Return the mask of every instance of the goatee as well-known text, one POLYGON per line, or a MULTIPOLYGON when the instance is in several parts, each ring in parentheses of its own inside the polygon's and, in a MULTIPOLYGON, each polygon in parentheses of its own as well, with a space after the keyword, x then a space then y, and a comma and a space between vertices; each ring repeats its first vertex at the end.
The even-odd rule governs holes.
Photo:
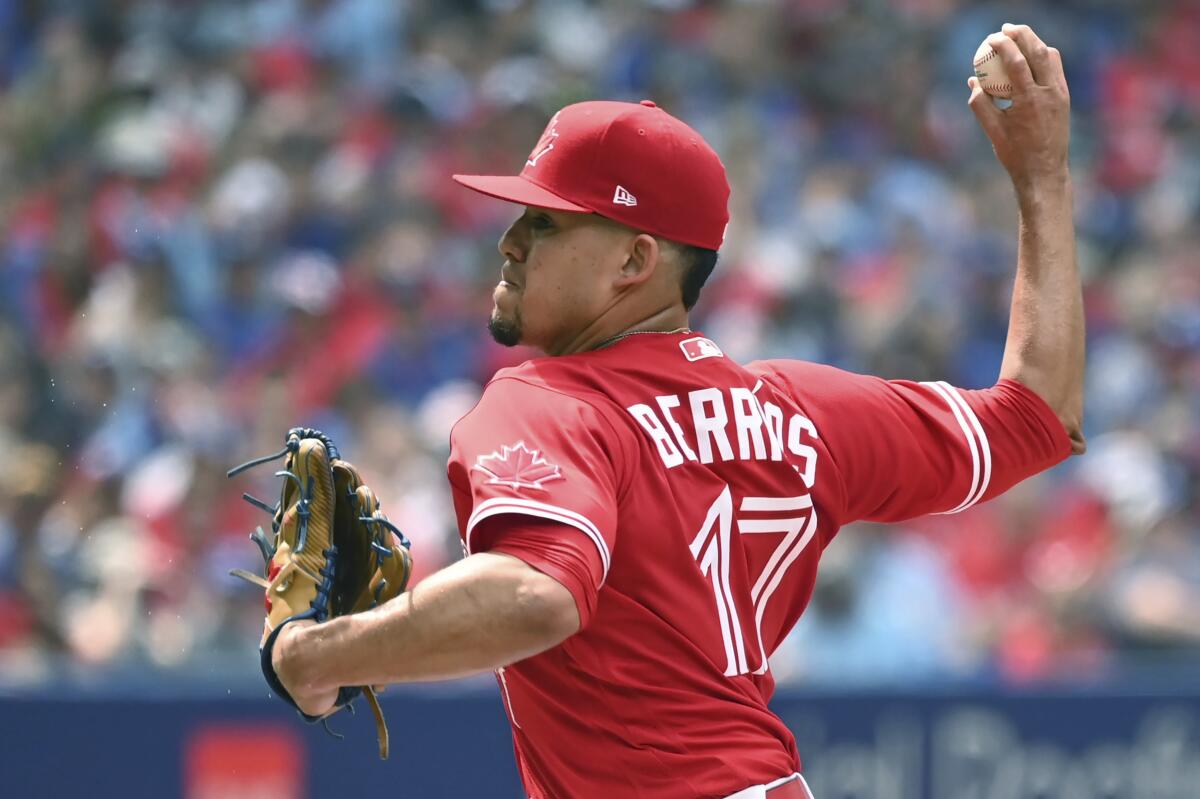
POLYGON ((516 346, 520 342, 522 331, 519 313, 515 314, 512 320, 504 319, 493 313, 488 322, 488 328, 491 335, 496 342, 507 347, 516 346))

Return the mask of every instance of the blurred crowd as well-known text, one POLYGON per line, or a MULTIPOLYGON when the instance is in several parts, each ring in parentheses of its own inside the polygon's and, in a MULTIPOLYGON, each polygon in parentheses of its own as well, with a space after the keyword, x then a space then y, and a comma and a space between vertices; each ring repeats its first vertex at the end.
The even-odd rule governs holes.
POLYGON ((260 566, 246 533, 269 520, 239 493, 274 494, 270 467, 227 481, 227 467, 279 448, 285 429, 300 423, 328 431, 385 499, 385 510, 412 538, 419 571, 426 574, 460 555, 444 473, 449 429, 495 370, 531 356, 493 344, 484 328, 500 263, 494 242, 516 211, 452 185, 450 173, 516 170, 556 107, 584 98, 652 99, 702 132, 726 162, 733 186, 732 223, 722 257, 692 321, 737 358, 800 357, 883 375, 987 387, 999 372, 1015 258, 1016 219, 1011 187, 965 103, 972 52, 1003 21, 1029 22, 1063 53, 1073 98, 1073 171, 1088 320, 1087 454, 969 513, 893 526, 848 528, 828 551, 812 607, 775 659, 780 680, 870 683, 956 678, 1015 682, 1106 677, 1128 667, 1194 663, 1200 651, 1200 11, 1198 2, 967 2, 963 0, 787 0, 760 2, 517 0, 124 0, 118 3, 0 1, 0 606, 0 684, 127 669, 173 673, 253 660, 262 614, 253 589, 226 576, 229 568, 260 566))

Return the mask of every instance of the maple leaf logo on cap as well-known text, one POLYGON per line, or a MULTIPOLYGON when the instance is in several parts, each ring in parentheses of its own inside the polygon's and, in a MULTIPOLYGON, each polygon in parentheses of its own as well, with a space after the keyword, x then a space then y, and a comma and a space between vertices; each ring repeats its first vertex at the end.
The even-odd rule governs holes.
POLYGON ((513 445, 505 445, 499 450, 488 455, 478 457, 473 468, 489 475, 488 484, 506 485, 514 489, 527 488, 543 490, 542 483, 563 477, 559 467, 548 462, 537 449, 529 449, 522 440, 513 445))
POLYGON ((554 142, 560 135, 557 129, 558 120, 561 113, 560 111, 551 119, 538 142, 531 153, 526 163, 530 167, 535 166, 540 158, 555 148, 554 142))

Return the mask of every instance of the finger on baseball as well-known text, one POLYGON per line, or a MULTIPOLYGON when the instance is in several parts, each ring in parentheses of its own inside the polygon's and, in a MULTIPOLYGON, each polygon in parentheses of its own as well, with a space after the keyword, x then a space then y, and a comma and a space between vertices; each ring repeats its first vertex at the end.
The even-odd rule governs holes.
POLYGON ((1015 42, 1029 65, 1033 78, 1038 85, 1047 86, 1054 85, 1055 77, 1052 73, 1052 66, 1048 47, 1028 25, 1016 25, 1006 22, 1002 27, 1002 32, 1015 42))
POLYGON ((1029 64, 1015 41, 1004 33, 996 33, 988 37, 987 41, 1000 59, 1003 66, 1013 88, 1013 93, 1018 95, 1027 92, 1036 86, 1029 64))
POLYGON ((1004 112, 994 104, 990 96, 984 91, 977 78, 973 76, 968 79, 968 85, 971 90, 971 94, 968 100, 968 104, 975 115, 980 125, 989 138, 994 139, 1001 134, 1001 118, 1004 112))

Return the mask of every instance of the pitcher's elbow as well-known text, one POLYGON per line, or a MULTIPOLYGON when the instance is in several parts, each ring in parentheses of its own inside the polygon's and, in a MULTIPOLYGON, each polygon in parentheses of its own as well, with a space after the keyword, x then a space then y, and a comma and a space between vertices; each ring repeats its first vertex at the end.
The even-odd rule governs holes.
POLYGON ((1085 453, 1087 448, 1087 443, 1082 431, 1078 429, 1073 430, 1068 427, 1068 434, 1071 444, 1072 455, 1081 455, 1085 453))
POLYGON ((1086 451, 1086 441, 1083 429, 1083 381, 1081 376, 1068 382, 1061 380, 1058 372, 1051 368, 1034 369, 1026 362, 1015 359, 1004 363, 1000 377, 1018 382, 1040 397, 1060 421, 1070 441, 1072 455, 1080 455, 1086 451))
POLYGON ((1058 416, 1070 441, 1072 455, 1081 455, 1086 452, 1087 444, 1083 429, 1083 419, 1082 409, 1081 408, 1069 413, 1058 412, 1058 416))

